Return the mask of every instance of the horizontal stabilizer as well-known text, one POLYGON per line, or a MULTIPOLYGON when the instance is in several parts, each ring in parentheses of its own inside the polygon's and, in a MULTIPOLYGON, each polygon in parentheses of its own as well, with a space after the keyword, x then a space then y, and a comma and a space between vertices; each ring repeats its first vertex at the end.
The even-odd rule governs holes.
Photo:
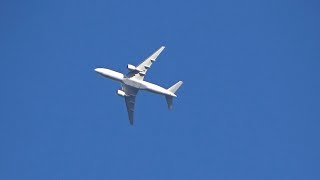
POLYGON ((180 87, 183 83, 184 82, 180 81, 178 82, 172 86, 168 89, 170 92, 175 93, 180 87))
MULTIPOLYGON (((183 83, 184 82, 180 81, 178 82, 169 88, 168 89, 170 92, 175 93, 176 93, 176 92, 180 87, 183 83)), ((168 107, 170 110, 173 108, 173 96, 167 96, 169 95, 165 96, 168 107)))
POLYGON ((165 96, 168 107, 169 110, 170 108, 170 111, 173 107, 173 97, 171 96, 165 96))

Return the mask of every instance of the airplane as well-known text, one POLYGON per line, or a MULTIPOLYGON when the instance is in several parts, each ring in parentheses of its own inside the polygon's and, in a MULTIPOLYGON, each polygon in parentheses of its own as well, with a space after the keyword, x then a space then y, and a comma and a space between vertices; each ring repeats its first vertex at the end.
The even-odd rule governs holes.
POLYGON ((133 125, 134 117, 134 113, 135 99, 137 94, 139 90, 144 90, 165 96, 167 104, 169 109, 173 109, 173 97, 177 97, 175 93, 183 83, 182 81, 179 81, 171 87, 167 89, 155 84, 143 80, 148 70, 156 59, 164 49, 166 47, 162 46, 150 56, 137 66, 129 64, 126 66, 129 71, 126 75, 116 71, 104 68, 96 68, 95 71, 99 74, 107 78, 117 81, 121 83, 121 89, 117 90, 116 94, 122 97, 124 97, 128 114, 129 120, 131 125, 133 125))

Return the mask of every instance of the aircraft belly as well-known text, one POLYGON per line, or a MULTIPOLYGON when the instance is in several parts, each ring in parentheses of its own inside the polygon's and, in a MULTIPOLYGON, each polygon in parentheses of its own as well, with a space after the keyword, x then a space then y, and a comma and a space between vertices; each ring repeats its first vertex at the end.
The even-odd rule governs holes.
POLYGON ((170 91, 169 93, 168 90, 157 85, 147 82, 146 83, 146 90, 148 90, 148 91, 160 94, 166 95, 170 95, 170 91))
POLYGON ((145 89, 146 88, 145 85, 138 81, 134 81, 130 79, 126 79, 122 81, 124 82, 123 83, 129 86, 139 89, 145 89))
POLYGON ((94 70, 101 75, 110 79, 118 81, 121 85, 121 89, 117 90, 116 94, 122 97, 125 101, 129 119, 131 126, 134 122, 134 116, 135 100, 138 93, 141 90, 147 91, 165 96, 167 103, 169 109, 173 109, 172 108, 173 97, 177 97, 175 93, 182 84, 184 82, 180 81, 178 82, 167 89, 158 85, 145 81, 144 79, 151 66, 156 60, 165 47, 163 45, 155 52, 138 65, 136 66, 128 64, 126 68, 130 71, 126 74, 123 74, 119 72, 110 69, 104 68, 95 68, 94 70))

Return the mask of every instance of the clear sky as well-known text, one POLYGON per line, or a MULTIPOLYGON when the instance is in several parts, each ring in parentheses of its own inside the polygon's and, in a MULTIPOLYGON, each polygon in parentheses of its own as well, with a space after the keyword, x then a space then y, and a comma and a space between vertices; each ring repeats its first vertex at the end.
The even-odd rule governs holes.
POLYGON ((319 81, 320 75, 320 3, 315 0, 272 0, 258 1, 216 0, 178 1, 166 0, 157 1, 101 0, 57 0, 53 1, 35 0, 1 0, 0 5, 0 175, 1 180, 40 179, 56 180, 123 179, 183 179, 190 180, 197 179, 242 180, 299 179, 320 180, 320 131, 320 85, 319 81), (133 127, 129 125, 124 99, 114 95, 120 84, 104 78, 93 71, 97 67, 105 67, 126 73, 126 64, 137 64, 162 45, 167 46, 148 73, 146 80, 168 87, 180 79, 185 82, 177 94, 172 112, 167 109, 164 97, 141 91, 136 99, 135 122, 133 127))

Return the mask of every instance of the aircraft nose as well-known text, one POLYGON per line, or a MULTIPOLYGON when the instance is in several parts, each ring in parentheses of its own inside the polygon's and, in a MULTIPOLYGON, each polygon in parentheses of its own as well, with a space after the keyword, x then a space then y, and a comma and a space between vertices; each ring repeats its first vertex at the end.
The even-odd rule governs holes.
POLYGON ((94 71, 98 72, 96 73, 101 73, 102 69, 103 68, 95 68, 94 71))

